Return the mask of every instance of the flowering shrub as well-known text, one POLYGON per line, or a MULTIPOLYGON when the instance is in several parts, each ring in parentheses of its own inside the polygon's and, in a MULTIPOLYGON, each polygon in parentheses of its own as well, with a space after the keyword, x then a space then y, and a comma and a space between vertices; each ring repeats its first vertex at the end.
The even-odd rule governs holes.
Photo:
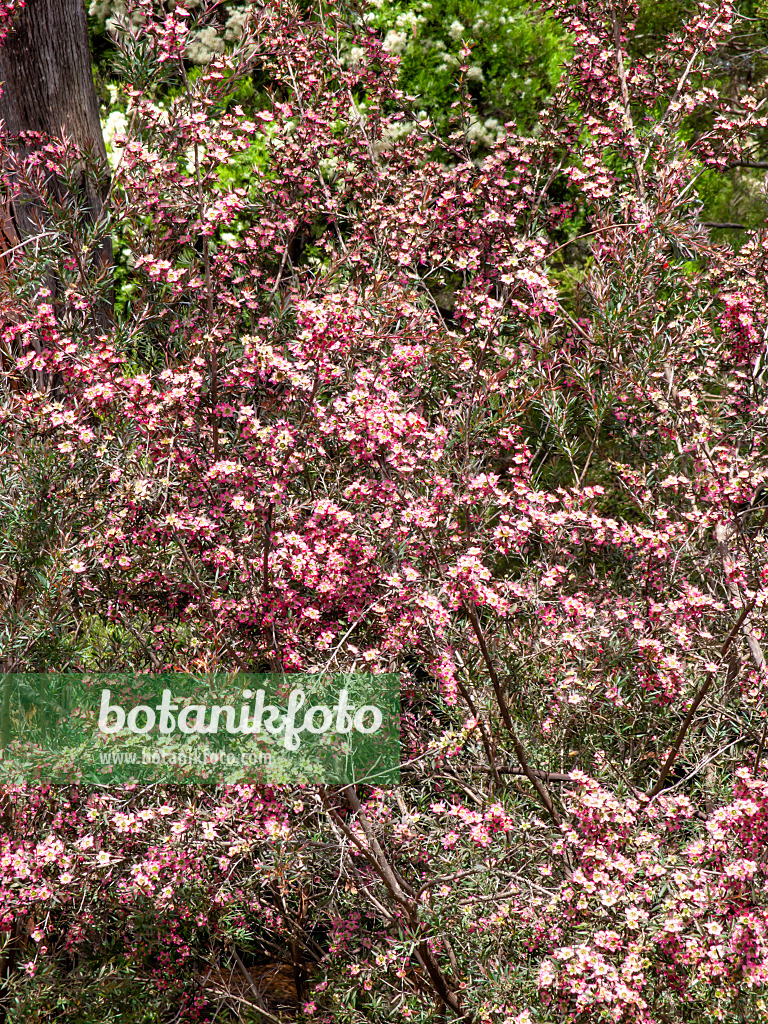
MULTIPOLYGON (((428 114, 441 125, 455 97, 457 72, 463 62, 461 51, 465 44, 472 49, 462 81, 471 102, 467 136, 486 148, 502 133, 504 122, 512 117, 529 129, 558 78, 560 62, 567 51, 565 31, 542 11, 515 2, 469 3, 452 0, 418 0, 414 4, 384 1, 372 4, 363 19, 381 33, 383 50, 401 57, 400 81, 405 91, 416 95, 428 114)), ((351 46, 348 59, 353 62, 362 54, 360 48, 351 46)))
MULTIPOLYGON (((9 1019, 84 1019, 78 1001, 87 997, 91 1020, 109 1020, 117 997, 132 1020, 286 1014, 327 1021, 460 1017, 480 1022, 763 1020, 768 947, 763 850, 766 825, 765 512, 765 231, 751 232, 738 250, 712 239, 701 219, 696 180, 745 160, 766 127, 759 80, 719 92, 707 76, 740 23, 729 6, 701 1, 652 58, 629 53, 632 28, 607 1, 550 6, 574 47, 533 135, 507 122, 481 160, 462 91, 445 133, 400 91, 398 49, 334 4, 303 12, 278 2, 252 11, 237 39, 191 73, 188 45, 199 29, 188 9, 140 0, 126 9, 118 38, 127 111, 114 135, 111 198, 96 226, 78 215, 76 195, 51 196, 40 163, 64 178, 74 155, 56 139, 23 160, 4 138, 5 189, 37 189, 45 233, 10 252, 0 288, 3 357, 2 460, 19 508, 3 505, 5 550, 20 508, 30 549, 2 567, 6 670, 47 669, 52 655, 79 669, 396 671, 403 675, 403 783, 397 790, 303 788, 16 790, 5 794, 0 879, 9 1019), (114 272, 92 259, 107 232, 120 234, 133 290, 103 330, 114 272), (246 113, 237 96, 250 75, 262 81, 264 102, 246 113), (288 970, 288 996, 265 983, 267 966, 288 970), (248 176, 226 173, 231 163, 255 153, 248 176)), ((473 68, 465 46, 459 77, 473 68)))

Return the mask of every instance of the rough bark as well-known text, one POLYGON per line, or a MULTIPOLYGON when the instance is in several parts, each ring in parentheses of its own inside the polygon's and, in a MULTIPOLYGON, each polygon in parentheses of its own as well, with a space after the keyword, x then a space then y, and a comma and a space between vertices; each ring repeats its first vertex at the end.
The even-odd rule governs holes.
MULTIPOLYGON (((77 190, 78 204, 84 217, 92 223, 100 217, 109 186, 108 165, 99 116, 99 106, 93 82, 86 11, 83 0, 27 0, 26 6, 14 15, 13 28, 0 48, 0 80, 2 87, 0 98, 0 119, 5 122, 6 139, 20 156, 35 149, 35 141, 24 137, 24 133, 36 132, 48 137, 66 138, 81 152, 90 154, 99 166, 97 173, 83 160, 77 190)), ((35 204, 16 201, 10 209, 16 231, 22 240, 40 231, 39 213, 35 204)), ((111 243, 107 235, 93 255, 101 262, 111 262, 111 243)), ((49 185, 52 195, 62 199, 60 182, 51 179, 49 185)))
MULTIPOLYGON (((100 125, 98 103, 93 83, 86 11, 82 0, 28 0, 27 5, 15 16, 14 27, 0 49, 0 80, 3 84, 0 99, 0 117, 11 135, 31 131, 59 137, 69 137, 80 149, 92 151, 106 163, 106 153, 100 125)), ((103 196, 92 180, 84 180, 84 187, 94 215, 100 213, 103 196)))

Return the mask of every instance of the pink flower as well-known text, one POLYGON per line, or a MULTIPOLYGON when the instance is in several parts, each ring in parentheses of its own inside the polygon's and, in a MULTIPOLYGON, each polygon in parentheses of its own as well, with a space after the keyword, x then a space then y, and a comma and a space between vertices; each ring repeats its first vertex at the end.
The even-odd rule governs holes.
POLYGON ((453 849, 460 838, 456 832, 450 830, 441 840, 442 846, 446 849, 453 849))

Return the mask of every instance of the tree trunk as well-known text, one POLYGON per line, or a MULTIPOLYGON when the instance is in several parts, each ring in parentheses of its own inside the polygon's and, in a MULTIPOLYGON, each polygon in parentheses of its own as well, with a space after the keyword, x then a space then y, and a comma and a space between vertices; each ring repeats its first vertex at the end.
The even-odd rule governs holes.
MULTIPOLYGON (((92 73, 87 18, 83 0, 27 0, 26 6, 13 16, 13 27, 0 48, 0 118, 4 121, 8 140, 20 156, 33 152, 37 144, 22 133, 36 132, 48 137, 67 138, 81 152, 89 154, 99 166, 97 173, 83 160, 77 190, 77 199, 84 218, 93 223, 101 214, 109 186, 108 166, 92 73)), ((37 204, 17 203, 11 209, 16 230, 22 240, 40 231, 37 204)), ((98 261, 111 263, 111 241, 107 235, 94 255, 98 261)), ((62 199, 60 184, 51 179, 49 187, 53 198, 62 199)))

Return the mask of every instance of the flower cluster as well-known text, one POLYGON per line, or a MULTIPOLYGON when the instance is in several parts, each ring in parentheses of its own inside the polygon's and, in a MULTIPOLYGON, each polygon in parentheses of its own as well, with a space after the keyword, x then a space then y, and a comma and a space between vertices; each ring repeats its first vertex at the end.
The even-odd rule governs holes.
POLYGON ((17 159, 2 181, 11 200, 35 191, 44 232, 14 249, 0 285, 2 516, 3 639, 15 667, 46 668, 54 657, 84 670, 399 672, 402 682, 402 785, 392 790, 245 784, 192 794, 170 788, 8 789, 0 807, 0 922, 27 965, 9 981, 19 998, 65 1005, 73 963, 97 980, 119 955, 124 986, 152 981, 177 1016, 207 1020, 228 1008, 264 1000, 326 1021, 428 1019, 446 1011, 481 1024, 719 1019, 760 1019, 768 969, 763 847, 768 833, 766 769, 766 392, 764 334, 768 244, 761 229, 735 249, 711 238, 696 190, 702 174, 725 174, 766 127, 754 81, 730 90, 703 84, 738 26, 727 4, 695 3, 653 54, 637 55, 631 27, 608 0, 548 6, 573 48, 535 126, 490 126, 478 156, 470 90, 483 84, 459 14, 443 27, 458 53, 456 104, 444 134, 402 88, 401 66, 429 19, 375 3, 357 21, 342 2, 307 11, 281 1, 254 8, 230 39, 201 37, 204 9, 131 0, 119 17, 125 115, 112 121, 113 179, 106 217, 121 243, 124 298, 105 327, 113 271, 96 258, 104 239, 49 178, 70 181, 79 155, 55 138, 17 159))

